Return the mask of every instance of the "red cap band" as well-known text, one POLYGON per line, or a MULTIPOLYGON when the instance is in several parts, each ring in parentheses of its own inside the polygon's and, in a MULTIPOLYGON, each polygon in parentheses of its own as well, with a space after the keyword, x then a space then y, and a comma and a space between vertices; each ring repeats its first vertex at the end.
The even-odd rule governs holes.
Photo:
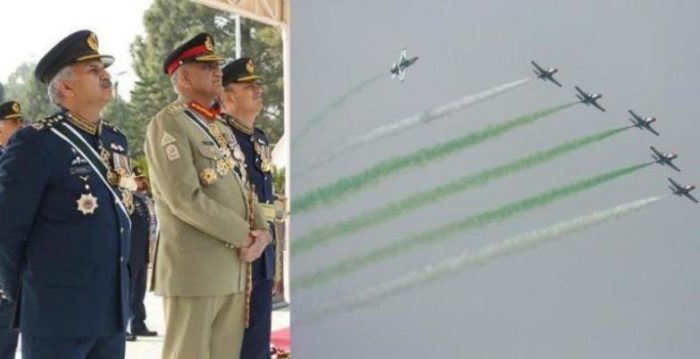
POLYGON ((176 58, 167 66, 167 73, 169 76, 177 70, 183 62, 183 61, 196 56, 210 52, 206 48, 204 44, 198 46, 191 48, 183 52, 176 58))

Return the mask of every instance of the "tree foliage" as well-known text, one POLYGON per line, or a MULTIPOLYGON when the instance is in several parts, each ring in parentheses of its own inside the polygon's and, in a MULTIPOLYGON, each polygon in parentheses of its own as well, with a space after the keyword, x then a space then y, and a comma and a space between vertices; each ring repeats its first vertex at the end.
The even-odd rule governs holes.
POLYGON ((7 101, 12 100, 19 102, 22 108, 23 117, 31 122, 32 121, 49 116, 56 112, 58 108, 51 103, 48 97, 46 85, 41 83, 36 80, 33 74, 36 63, 27 62, 22 64, 8 77, 8 81, 5 87, 5 97, 7 101))

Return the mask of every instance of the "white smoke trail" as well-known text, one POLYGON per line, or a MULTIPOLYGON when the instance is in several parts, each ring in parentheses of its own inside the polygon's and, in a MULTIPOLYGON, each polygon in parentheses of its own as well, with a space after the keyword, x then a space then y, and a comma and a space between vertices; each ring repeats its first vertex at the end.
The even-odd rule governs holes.
POLYGON ((381 138, 396 134, 404 130, 417 125, 427 123, 446 116, 457 111, 496 96, 523 85, 532 80, 534 78, 524 78, 494 87, 478 93, 465 96, 460 99, 447 104, 433 108, 411 116, 390 124, 380 126, 373 129, 364 134, 349 140, 325 157, 312 162, 304 168, 299 172, 308 172, 323 164, 328 162, 347 152, 367 143, 375 141, 381 138))
POLYGON ((310 315, 299 316, 311 320, 318 320, 329 314, 346 311, 362 307, 385 298, 446 276, 455 274, 466 268, 482 266, 498 258, 530 249, 547 242, 559 239, 565 235, 581 231, 635 212, 662 199, 667 196, 655 196, 619 205, 615 207, 580 216, 545 228, 526 233, 498 243, 485 246, 475 251, 466 250, 456 256, 440 262, 432 264, 403 276, 367 289, 357 294, 340 301, 322 307, 310 315))

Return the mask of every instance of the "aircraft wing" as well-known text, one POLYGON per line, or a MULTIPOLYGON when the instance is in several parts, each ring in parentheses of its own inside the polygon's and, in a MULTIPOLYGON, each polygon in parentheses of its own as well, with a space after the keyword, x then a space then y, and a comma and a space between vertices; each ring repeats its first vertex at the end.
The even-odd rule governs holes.
POLYGON ((401 69, 400 71, 399 69, 399 78, 400 82, 403 82, 405 78, 405 70, 401 69))
POLYGON ((671 178, 669 177, 668 179, 671 184, 676 188, 678 188, 676 189, 683 188, 671 178))
POLYGON ((400 57, 400 59, 399 63, 407 58, 407 50, 405 49, 404 48, 401 52, 400 57))
POLYGON ((550 75, 549 80, 560 87, 562 87, 562 85, 556 80, 551 76, 550 75))
POLYGON ((690 194, 689 193, 685 193, 684 195, 694 202, 697 203, 699 203, 697 199, 690 194))
POLYGON ((640 116, 639 116, 632 110, 628 110, 628 111, 635 119, 642 120, 640 116))
POLYGON ((681 170, 677 167, 670 161, 665 162, 671 167, 678 172, 681 172, 681 170))
POLYGON ((534 61, 531 61, 531 64, 535 67, 541 72, 545 72, 545 70, 541 67, 534 61))
POLYGON ((591 103, 597 108, 602 111, 605 112, 606 110, 596 102, 591 103))
POLYGON ((650 149, 660 158, 664 157, 663 156, 663 154, 656 149, 654 148, 656 147, 650 146, 650 149))
POLYGON ((649 125, 644 126, 651 132, 655 134, 656 136, 660 136, 660 134, 653 128, 649 125))

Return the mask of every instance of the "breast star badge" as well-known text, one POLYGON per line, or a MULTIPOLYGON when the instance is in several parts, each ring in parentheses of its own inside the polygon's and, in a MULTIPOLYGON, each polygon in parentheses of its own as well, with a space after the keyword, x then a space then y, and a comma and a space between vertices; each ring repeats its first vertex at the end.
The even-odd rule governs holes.
POLYGON ((90 193, 86 194, 82 194, 80 198, 76 201, 78 205, 78 211, 82 213, 83 215, 94 214, 94 212, 98 206, 97 202, 97 198, 90 193))

